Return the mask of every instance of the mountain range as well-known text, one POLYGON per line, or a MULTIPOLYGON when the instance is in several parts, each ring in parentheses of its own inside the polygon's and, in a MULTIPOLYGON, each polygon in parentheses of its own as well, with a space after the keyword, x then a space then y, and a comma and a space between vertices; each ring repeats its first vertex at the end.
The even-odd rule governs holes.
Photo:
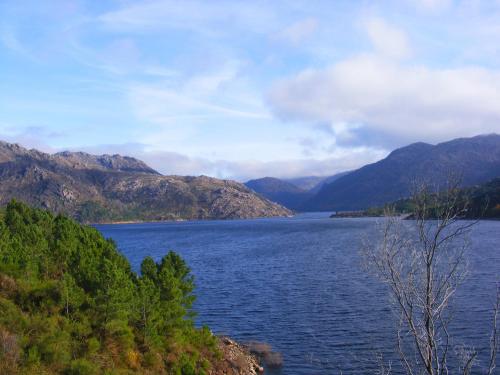
POLYGON ((284 179, 280 179, 272 177, 265 177, 244 182, 246 186, 265 197, 290 209, 297 211, 306 211, 306 202, 319 192, 323 186, 332 182, 350 173, 350 171, 346 171, 330 176, 312 176, 284 179))
POLYGON ((136 221, 191 219, 222 219, 289 216, 295 211, 342 211, 363 210, 408 197, 413 181, 422 181, 437 187, 444 184, 450 175, 460 175, 463 187, 481 184, 500 176, 500 135, 491 134, 467 138, 461 138, 433 145, 426 143, 416 143, 394 150, 386 158, 358 169, 326 177, 312 176, 285 180, 269 177, 247 181, 244 185, 235 181, 218 179, 204 176, 164 176, 138 159, 119 155, 92 155, 87 153, 66 151, 53 154, 27 149, 15 144, 0 142, 0 206, 15 198, 35 206, 67 214, 83 222, 136 221))
POLYGON ((413 183, 417 181, 426 183, 437 188, 453 176, 460 176, 463 187, 484 183, 500 175, 500 135, 490 134, 467 138, 460 138, 434 145, 419 142, 395 150, 382 160, 350 172, 320 179, 317 185, 309 189, 292 189, 293 181, 282 181, 272 178, 267 178, 249 181, 245 184, 260 194, 295 210, 302 211, 335 211, 362 210, 408 197, 413 183))
POLYGON ((305 201, 312 197, 313 193, 292 183, 292 182, 271 177, 262 178, 248 181, 244 184, 251 189, 272 201, 276 202, 292 210, 301 210, 302 207, 305 201))
POLYGON ((21 200, 31 205, 67 214, 83 222, 100 222, 117 221, 195 219, 224 219, 285 216, 291 215, 291 211, 257 194, 242 184, 231 180, 223 180, 202 176, 197 177, 185 176, 164 176, 137 159, 118 155, 93 155, 81 152, 64 152, 49 154, 35 150, 29 150, 16 144, 0 142, 0 205, 5 205, 13 198, 21 200))

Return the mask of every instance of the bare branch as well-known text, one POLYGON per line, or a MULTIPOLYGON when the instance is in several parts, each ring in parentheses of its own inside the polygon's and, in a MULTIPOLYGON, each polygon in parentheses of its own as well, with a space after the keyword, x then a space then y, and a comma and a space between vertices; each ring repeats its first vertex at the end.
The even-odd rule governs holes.
MULTIPOLYGON (((393 308, 399 319, 396 335, 399 360, 407 375, 419 374, 436 375, 448 375, 451 337, 448 327, 453 316, 449 311, 450 303, 456 291, 468 274, 467 266, 468 234, 477 221, 461 221, 467 212, 468 200, 461 194, 459 180, 450 180, 443 191, 430 189, 427 184, 416 184, 412 200, 413 208, 412 221, 404 221, 394 214, 394 210, 388 209, 383 224, 380 228, 380 242, 367 242, 364 247, 365 261, 372 271, 387 285, 393 304, 393 308)), ((477 355, 475 350, 462 347, 456 354, 460 361, 460 372, 464 375, 470 374, 471 370, 475 364, 477 355)), ((497 324, 499 305, 498 296, 494 317, 494 328, 491 340, 491 356, 488 375, 493 375, 499 343, 497 324)))
POLYGON ((492 375, 494 370, 496 367, 496 357, 499 347, 499 335, 497 323, 497 320, 500 309, 500 285, 498 285, 497 288, 496 302, 494 308, 492 333, 490 341, 490 358, 487 375, 492 375))

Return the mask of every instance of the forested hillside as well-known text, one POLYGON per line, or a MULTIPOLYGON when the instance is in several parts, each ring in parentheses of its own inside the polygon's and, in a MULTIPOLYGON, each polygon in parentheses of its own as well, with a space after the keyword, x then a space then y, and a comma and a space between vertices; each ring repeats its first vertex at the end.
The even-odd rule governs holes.
POLYGON ((133 272, 127 260, 118 252, 114 243, 103 238, 96 229, 78 224, 67 217, 59 216, 12 201, 0 215, 0 374, 127 374, 131 373, 152 374, 206 374, 212 361, 217 357, 216 340, 207 329, 196 329, 193 324, 191 307, 194 297, 192 293, 194 286, 190 270, 179 256, 169 251, 158 264, 148 257, 143 260, 140 275, 133 272))
POLYGON ((500 178, 497 178, 485 184, 467 189, 465 192, 468 197, 469 205, 469 209, 467 213, 467 218, 493 218, 500 219, 500 178))
POLYGON ((260 194, 266 198, 283 206, 293 210, 299 210, 304 201, 312 196, 312 194, 305 190, 298 187, 292 183, 280 179, 269 177, 262 178, 248 181, 245 184, 247 187, 260 194))
MULTIPOLYGON (((471 219, 500 219, 500 178, 496 178, 484 184, 462 189, 458 189, 455 193, 456 205, 464 209, 459 214, 462 218, 471 219)), ((390 203, 383 206, 373 207, 364 211, 334 215, 331 217, 356 216, 382 216, 386 214, 388 210, 393 211, 398 214, 406 214, 413 213, 415 209, 415 204, 412 198, 407 198, 390 203)), ((446 195, 442 196, 438 193, 434 194, 430 194, 430 202, 428 203, 431 213, 433 206, 445 199, 450 199, 446 195)), ((436 213, 431 216, 438 216, 436 213)))

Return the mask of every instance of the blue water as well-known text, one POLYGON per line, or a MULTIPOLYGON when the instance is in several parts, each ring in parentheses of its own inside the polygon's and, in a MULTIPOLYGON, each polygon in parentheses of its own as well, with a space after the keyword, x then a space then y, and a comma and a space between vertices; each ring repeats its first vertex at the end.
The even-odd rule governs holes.
MULTIPOLYGON (((196 323, 208 325, 215 333, 225 333, 240 341, 256 340, 268 343, 285 357, 283 369, 266 374, 309 375, 349 373, 364 374, 373 372, 375 352, 380 351, 390 360, 394 345, 393 320, 386 291, 380 283, 362 270, 359 249, 362 238, 371 238, 376 219, 329 219, 327 214, 303 214, 293 218, 222 221, 204 221, 103 225, 96 226, 107 237, 113 238, 137 271, 144 256, 160 259, 168 250, 175 250, 186 260, 195 275, 197 287, 195 308, 199 314, 196 323)), ((495 285, 500 279, 500 221, 484 221, 474 227, 471 237, 470 266, 471 274, 456 296, 454 332, 457 338, 453 344, 470 343, 481 351, 480 359, 484 364, 487 353, 491 315, 490 308, 494 299, 495 285)))

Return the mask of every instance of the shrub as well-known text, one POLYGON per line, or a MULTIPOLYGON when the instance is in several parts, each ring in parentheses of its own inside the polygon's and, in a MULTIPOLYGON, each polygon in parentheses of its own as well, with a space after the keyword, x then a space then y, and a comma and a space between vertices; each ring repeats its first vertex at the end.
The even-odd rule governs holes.
POLYGON ((156 374, 175 373, 200 375, 206 373, 207 365, 216 354, 214 339, 208 329, 194 328, 192 311, 194 280, 187 265, 176 253, 168 252, 159 263, 150 258, 144 259, 141 276, 131 271, 130 263, 118 252, 113 241, 104 239, 96 229, 80 225, 65 216, 54 216, 45 211, 31 208, 14 200, 6 208, 4 214, 0 214, 0 357, 0 373, 13 373, 18 369, 20 373, 59 374, 100 374, 104 373, 125 374, 140 372, 143 364, 156 374))
POLYGON ((72 361, 68 369, 66 370, 65 375, 95 375, 99 373, 97 366, 91 362, 85 359, 79 359, 72 361))
POLYGON ((11 333, 4 329, 0 329, 0 374, 13 374, 17 372, 18 364, 20 357, 20 349, 17 336, 11 333))

